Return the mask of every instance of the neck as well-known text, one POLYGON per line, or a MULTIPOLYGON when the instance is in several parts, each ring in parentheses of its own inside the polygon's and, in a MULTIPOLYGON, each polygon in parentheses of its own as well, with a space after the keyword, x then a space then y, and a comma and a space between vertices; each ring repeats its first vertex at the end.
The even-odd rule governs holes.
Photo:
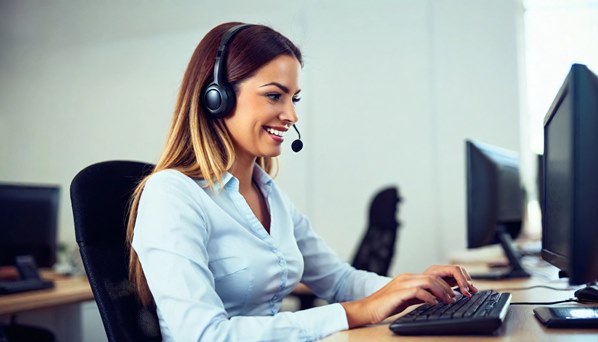
POLYGON ((230 171, 230 173, 238 179, 239 183, 239 189, 241 193, 244 193, 252 187, 253 170, 256 160, 256 156, 251 158, 237 158, 230 171))

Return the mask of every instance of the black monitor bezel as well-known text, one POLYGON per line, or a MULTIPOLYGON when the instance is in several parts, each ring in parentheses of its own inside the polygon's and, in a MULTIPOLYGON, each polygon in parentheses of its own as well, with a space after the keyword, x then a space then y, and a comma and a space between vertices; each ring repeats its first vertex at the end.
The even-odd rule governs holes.
POLYGON ((547 203, 546 195, 547 191, 546 180, 547 174, 548 150, 547 127, 554 117, 558 109, 560 109, 566 96, 568 95, 571 75, 569 74, 564 82, 544 119, 543 128, 544 126, 544 151, 542 161, 542 169, 543 189, 542 191, 544 195, 541 202, 542 218, 542 243, 541 256, 544 260, 566 272, 570 271, 569 259, 564 255, 552 250, 547 249, 547 239, 549 235, 547 232, 546 218, 548 217, 546 209, 547 203))
MULTIPOLYGON (((32 245, 27 246, 23 249, 5 248, 0 248, 0 266, 7 266, 14 265, 14 260, 18 256, 27 254, 33 256, 35 261, 39 267, 51 267, 57 262, 58 244, 58 222, 60 195, 60 186, 56 185, 40 184, 7 183, 2 182, 0 185, 0 191, 5 190, 11 192, 33 192, 38 199, 43 199, 47 212, 43 213, 48 219, 45 225, 38 228, 33 228, 27 232, 30 233, 36 231, 40 233, 35 237, 42 237, 39 240, 31 239, 32 245), (32 246, 39 246, 42 245, 46 253, 42 253, 32 246)), ((0 245, 8 246, 11 241, 0 241, 0 245)), ((2 229, 11 229, 9 226, 2 229)))
POLYGON ((598 214, 596 208, 598 204, 598 185, 596 179, 598 172, 598 155, 595 151, 598 146, 598 91, 598 78, 587 66, 580 64, 573 64, 544 119, 544 156, 543 160, 544 198, 542 202, 543 215, 542 234, 542 258, 568 274, 570 284, 575 285, 596 281, 598 277, 598 229, 595 228, 598 223, 598 214), (551 214, 546 212, 546 207, 550 194, 547 186, 548 158, 550 153, 547 129, 567 97, 571 98, 571 108, 572 122, 570 135, 572 180, 571 199, 570 207, 572 211, 569 226, 569 255, 563 255, 547 248, 547 240, 550 236, 546 219, 551 214))
POLYGON ((511 238, 515 238, 521 233, 523 216, 523 197, 521 193, 521 181, 518 175, 517 191, 520 191, 520 211, 517 219, 511 222, 500 222, 496 208, 500 205, 498 195, 499 178, 498 169, 501 167, 508 167, 514 165, 518 174, 520 165, 519 156, 516 152, 496 146, 468 139, 466 142, 466 168, 467 236, 467 248, 476 248, 499 243, 499 239, 496 233, 500 226, 504 225, 511 238), (473 184, 480 181, 473 178, 481 174, 480 170, 473 170, 474 167, 482 167, 481 162, 475 165, 474 159, 482 159, 486 162, 484 176, 489 179, 493 179, 492 189, 490 189, 491 194, 485 194, 480 199, 478 189, 473 189, 480 184, 473 184), (493 210, 493 213, 481 213, 486 218, 485 222, 478 222, 480 213, 474 208, 474 202, 484 200, 487 206, 486 210, 493 210), (496 160, 495 156, 500 156, 501 159, 508 160, 511 165, 504 164, 502 165, 496 160))

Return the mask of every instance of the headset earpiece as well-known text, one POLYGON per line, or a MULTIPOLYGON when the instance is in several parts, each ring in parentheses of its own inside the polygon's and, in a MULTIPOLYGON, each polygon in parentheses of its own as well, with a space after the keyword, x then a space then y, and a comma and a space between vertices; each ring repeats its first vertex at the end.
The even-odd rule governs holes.
POLYGON ((212 118, 217 119, 226 117, 232 110, 235 106, 236 100, 236 96, 234 90, 225 78, 226 55, 228 47, 228 43, 233 37, 237 33, 243 29, 253 25, 246 24, 242 24, 233 27, 226 32, 223 36, 218 50, 214 67, 214 81, 206 87, 202 92, 201 102, 206 111, 212 118))
POLYGON ((229 85, 220 85, 216 83, 212 83, 203 91, 203 103, 206 110, 210 115, 212 117, 216 119, 226 117, 234 107, 236 100, 234 90, 233 91, 229 85))

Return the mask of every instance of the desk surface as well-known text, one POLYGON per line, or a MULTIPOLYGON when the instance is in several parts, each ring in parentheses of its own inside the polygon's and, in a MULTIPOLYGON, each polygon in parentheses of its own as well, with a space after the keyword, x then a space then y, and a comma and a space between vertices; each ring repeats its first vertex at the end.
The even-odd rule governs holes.
POLYGON ((42 277, 55 281, 55 287, 50 289, 31 291, 16 294, 4 295, 0 296, 0 316, 32 310, 41 309, 62 305, 71 304, 94 299, 88 280, 85 276, 65 276, 54 274, 47 272, 43 272, 42 277))
MULTIPOLYGON (((598 329, 550 329, 546 328, 536 320, 532 311, 534 307, 543 305, 511 305, 504 323, 495 336, 399 336, 392 333, 388 327, 389 323, 400 314, 380 324, 339 332, 322 340, 328 342, 367 341, 455 341, 506 340, 529 341, 598 341, 598 329)), ((516 290, 514 289, 538 285, 545 285, 560 288, 568 288, 567 280, 546 279, 545 275, 540 274, 531 279, 517 280, 487 281, 475 281, 476 286, 480 289, 494 289, 500 292, 510 292, 512 296, 512 302, 542 302, 563 300, 573 297, 574 289, 566 291, 557 291, 544 288, 536 288, 524 290, 516 290)), ((573 302, 556 305, 565 306, 581 305, 573 302)))

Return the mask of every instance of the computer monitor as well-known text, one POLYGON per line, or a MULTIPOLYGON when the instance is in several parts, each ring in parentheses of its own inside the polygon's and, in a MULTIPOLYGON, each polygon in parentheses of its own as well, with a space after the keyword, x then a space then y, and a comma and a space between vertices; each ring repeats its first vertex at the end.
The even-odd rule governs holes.
POLYGON ((38 267, 52 267, 56 261, 57 247, 57 218, 59 199, 59 186, 28 185, 0 183, 0 266, 8 266, 15 265, 16 257, 31 255, 38 267))
POLYGON ((524 203, 519 171, 519 158, 516 152, 488 144, 467 140, 466 145, 467 210, 467 240, 468 248, 475 248, 493 244, 500 243, 509 261, 509 267, 482 274, 472 274, 472 277, 480 279, 496 279, 530 277, 521 265, 520 256, 513 246, 512 239, 517 237, 521 231, 524 203))
POLYGON ((544 174, 543 170, 544 160, 543 154, 537 154, 536 156, 537 168, 536 177, 537 195, 537 199, 540 207, 540 211, 544 210, 543 209, 542 204, 544 200, 544 186, 543 188, 544 182, 544 174))
POLYGON ((542 206, 543 210, 542 258, 563 271, 569 278, 569 282, 573 285, 591 283, 598 280, 598 77, 584 65, 574 63, 544 119, 543 196, 542 206))

